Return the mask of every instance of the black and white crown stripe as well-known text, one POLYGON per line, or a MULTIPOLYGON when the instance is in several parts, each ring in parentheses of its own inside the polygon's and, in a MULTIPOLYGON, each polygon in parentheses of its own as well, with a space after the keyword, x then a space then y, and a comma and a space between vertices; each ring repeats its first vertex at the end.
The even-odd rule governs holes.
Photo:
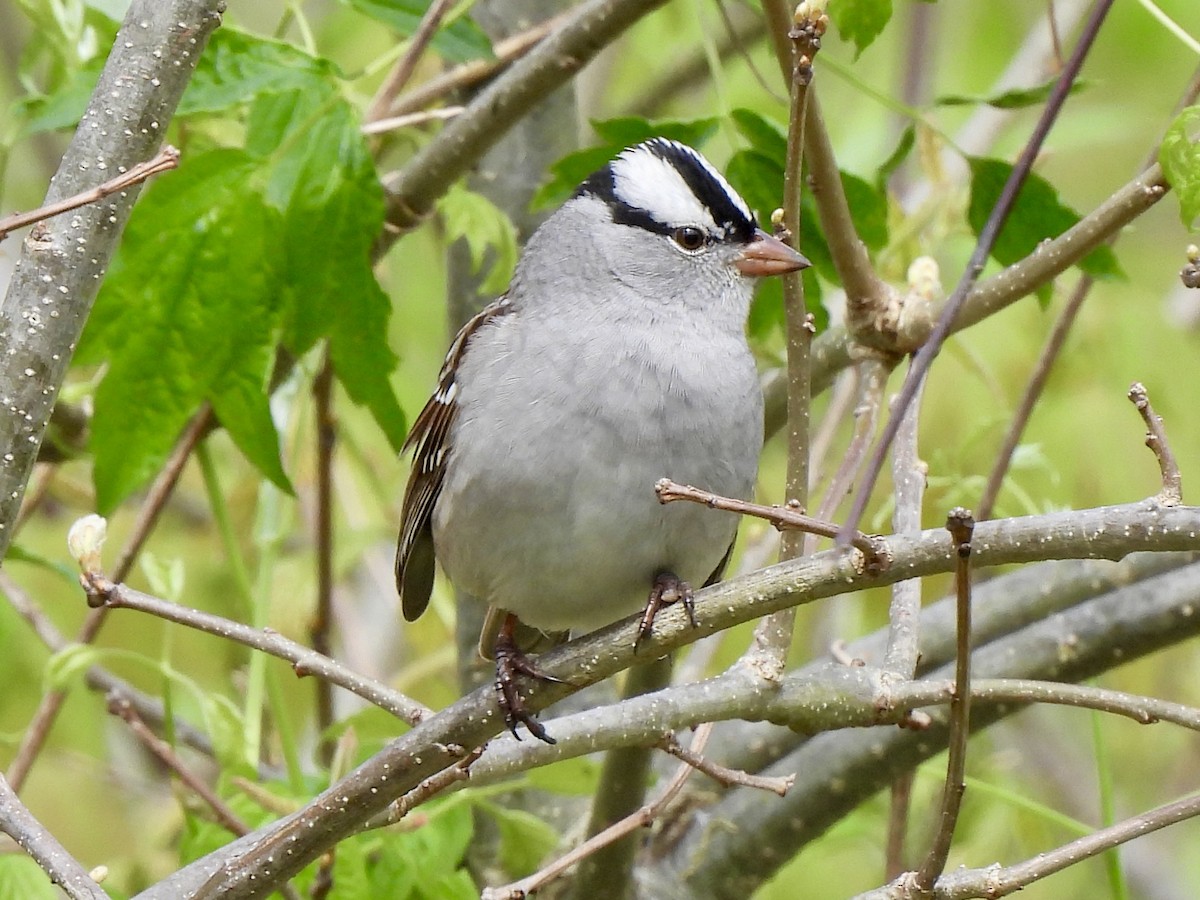
POLYGON ((663 138, 656 138, 625 150, 618 157, 588 178, 576 192, 577 196, 592 195, 609 205, 614 222, 641 227, 656 233, 668 234, 685 225, 699 225, 710 233, 736 241, 749 242, 754 238, 757 226, 754 216, 746 203, 713 166, 691 147, 663 138))

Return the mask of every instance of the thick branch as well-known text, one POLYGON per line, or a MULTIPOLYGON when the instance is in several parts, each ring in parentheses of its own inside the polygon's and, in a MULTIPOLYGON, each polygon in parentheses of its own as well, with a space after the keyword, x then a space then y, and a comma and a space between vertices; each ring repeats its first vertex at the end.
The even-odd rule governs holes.
MULTIPOLYGON (((946 748, 945 709, 932 710, 932 727, 919 733, 894 728, 846 731, 816 736, 762 774, 800 773, 795 788, 779 803, 764 804, 759 794, 735 790, 706 811, 705 820, 682 840, 673 863, 688 881, 679 893, 696 899, 748 897, 780 864, 904 771, 946 748)), ((1007 676, 1079 680, 1177 641, 1196 631, 1192 619, 1197 598, 1196 567, 1189 566, 1111 592, 1058 615, 1037 622, 974 653, 973 669, 979 677, 1007 676)), ((1016 708, 989 704, 975 709, 971 722, 974 731, 995 721, 1016 708)), ((945 667, 929 677, 944 684, 952 675, 945 667)))
POLYGON ((84 868, 33 815, 21 802, 6 780, 0 775, 0 831, 9 835, 42 867, 53 883, 60 885, 71 900, 110 900, 109 895, 95 882, 84 868))
MULTIPOLYGON (((503 729, 494 690, 487 684, 408 732, 297 813, 188 866, 140 896, 145 900, 161 900, 195 891, 199 897, 247 898, 263 896, 336 842, 355 832, 363 821, 381 812, 392 800, 458 759, 448 748, 477 746, 503 729)), ((885 571, 871 575, 860 570, 857 551, 833 550, 783 563, 706 589, 697 594, 697 627, 690 626, 685 610, 667 607, 656 619, 654 633, 642 642, 641 654, 664 653, 722 629, 795 604, 904 579, 953 570, 956 558, 944 530, 886 539, 893 563, 885 571)), ((1138 550, 1200 549, 1200 509, 1188 507, 1165 508, 1146 503, 981 523, 975 533, 973 561, 979 567, 1052 558, 1119 558, 1138 550)), ((531 711, 540 710, 574 690, 600 680, 636 662, 633 649, 637 620, 634 616, 543 655, 539 663, 548 673, 571 678, 571 685, 536 684, 523 691, 531 711)))
MULTIPOLYGON (((36 226, 26 239, 0 313, 0 401, 5 411, 0 423, 0 559, 7 549, 20 501, 74 349, 139 190, 137 186, 36 226)), ((136 0, 130 8, 88 106, 46 196, 48 205, 93 187, 155 155, 196 62, 213 30, 218 26, 225 0, 136 0)))
MULTIPOLYGON (((997 274, 978 283, 967 296, 951 327, 952 334, 976 324, 1030 294, 1075 264, 1114 234, 1144 213, 1161 199, 1169 189, 1160 166, 1154 165, 1125 185, 1073 227, 1057 237, 1040 245, 1034 253, 997 274)), ((832 328, 818 336, 813 347, 813 392, 817 393, 827 388, 834 376, 853 362, 850 338, 844 328, 832 328)), ((777 381, 767 383, 767 403, 769 408, 782 402, 777 395, 785 392, 785 385, 777 381)))
POLYGON ((663 4, 666 0, 591 0, 580 7, 577 14, 481 92, 460 116, 451 121, 439 135, 423 147, 389 184, 388 222, 400 231, 414 227, 454 182, 525 113, 582 69, 597 53, 639 19, 663 4))

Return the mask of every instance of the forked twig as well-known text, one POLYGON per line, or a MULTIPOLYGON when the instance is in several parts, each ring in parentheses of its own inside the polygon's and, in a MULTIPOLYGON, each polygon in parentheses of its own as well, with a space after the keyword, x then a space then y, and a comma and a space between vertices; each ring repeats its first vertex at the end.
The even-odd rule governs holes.
POLYGON ((1161 504, 1167 506, 1177 506, 1183 503, 1180 468, 1168 441, 1161 417, 1156 414, 1151 406, 1146 389, 1142 383, 1136 382, 1130 386, 1127 396, 1134 404, 1146 425, 1148 430, 1145 441, 1146 445, 1154 454, 1159 464, 1163 486, 1155 499, 1161 504))
POLYGON ((416 807, 424 803, 457 782, 470 779, 470 766, 484 753, 485 745, 472 750, 456 763, 430 777, 403 795, 392 804, 387 813, 387 823, 392 824, 397 823, 416 807))
MULTIPOLYGON (((764 519, 780 531, 797 530, 832 539, 839 534, 839 525, 811 517, 791 507, 768 506, 721 496, 689 485, 680 485, 664 477, 655 484, 655 491, 661 504, 683 500, 705 505, 711 508, 764 519)), ((869 570, 880 571, 886 568, 889 562, 885 543, 879 538, 856 531, 851 537, 850 544, 863 553, 869 570)))
POLYGON ((256 649, 289 662, 298 676, 314 675, 328 680, 413 725, 432 715, 432 711, 403 694, 350 669, 340 663, 278 633, 268 629, 258 629, 218 616, 173 603, 110 581, 98 572, 85 572, 80 578, 88 597, 89 605, 137 610, 256 649))
POLYGON ((779 778, 754 775, 750 773, 720 765, 689 748, 684 748, 672 734, 658 744, 660 749, 699 771, 726 787, 741 786, 768 791, 776 794, 781 797, 786 796, 796 780, 795 774, 779 778))

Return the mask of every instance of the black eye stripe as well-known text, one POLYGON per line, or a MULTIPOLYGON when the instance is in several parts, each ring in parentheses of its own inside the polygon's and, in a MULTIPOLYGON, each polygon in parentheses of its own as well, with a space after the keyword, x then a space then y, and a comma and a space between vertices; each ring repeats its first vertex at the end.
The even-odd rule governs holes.
MULTIPOLYGON (((669 163, 680 176, 696 198, 708 211, 726 238, 740 242, 752 241, 757 229, 756 223, 703 164, 687 149, 680 144, 662 139, 654 139, 630 149, 634 152, 648 152, 669 163)), ((643 228, 654 233, 672 235, 680 223, 664 223, 654 218, 650 211, 632 206, 616 195, 613 165, 609 163, 586 179, 575 192, 575 196, 591 195, 601 200, 609 207, 614 222, 643 228)))

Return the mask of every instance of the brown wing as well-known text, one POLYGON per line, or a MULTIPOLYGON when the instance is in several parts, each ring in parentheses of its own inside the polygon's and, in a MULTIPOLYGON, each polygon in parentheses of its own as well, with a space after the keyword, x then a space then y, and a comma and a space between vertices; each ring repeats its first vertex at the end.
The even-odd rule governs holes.
POLYGON ((413 622, 428 606, 434 575, 434 553, 432 529, 432 515, 443 482, 450 430, 457 413, 457 371, 472 336, 482 324, 512 309, 503 297, 471 318, 458 333, 450 347, 440 372, 437 389, 416 419, 403 448, 416 447, 402 506, 401 522, 395 566, 395 576, 405 618, 413 622))

